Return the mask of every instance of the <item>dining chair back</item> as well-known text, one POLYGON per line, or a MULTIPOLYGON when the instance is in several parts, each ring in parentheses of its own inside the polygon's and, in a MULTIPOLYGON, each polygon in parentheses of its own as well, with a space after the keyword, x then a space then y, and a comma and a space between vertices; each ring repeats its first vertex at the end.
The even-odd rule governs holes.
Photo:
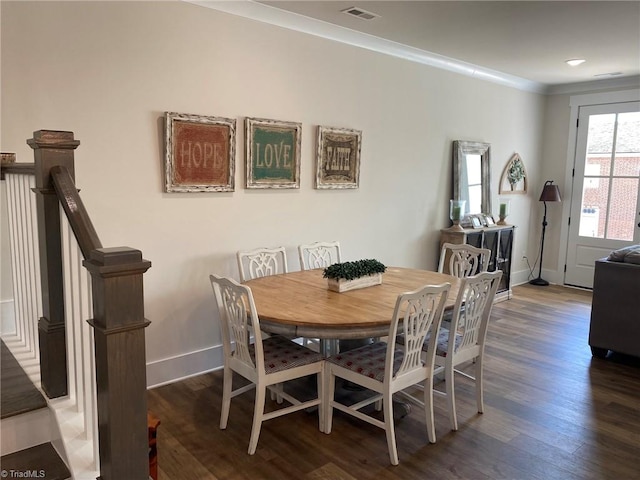
MULTIPOLYGON (((332 242, 316 242, 311 244, 299 245, 298 248, 301 270, 307 270, 319 268, 325 268, 335 263, 341 262, 341 255, 340 244, 337 240, 332 242)), ((303 345, 320 349, 320 340, 316 338, 308 338, 306 337, 302 339, 303 345)))
POLYGON ((491 253, 489 249, 476 247, 472 245, 464 244, 443 243, 441 250, 438 269, 438 273, 447 273, 457 277, 462 278, 477 274, 488 270, 491 253))
POLYGON ((341 255, 340 244, 337 240, 332 242, 320 242, 304 245, 299 245, 298 248, 301 269, 306 270, 327 267, 335 263, 341 262, 341 255))
POLYGON ((427 286, 398 296, 389 330, 388 339, 394 339, 399 329, 404 331, 406 342, 398 347, 392 342, 378 342, 329 357, 325 361, 325 411, 323 415, 325 420, 324 432, 328 434, 332 428, 333 408, 337 409, 385 430, 390 460, 393 465, 399 464, 395 436, 392 395, 416 384, 423 383, 428 387, 424 389, 424 405, 428 439, 433 444, 436 440, 433 413, 432 379, 437 333, 441 323, 443 310, 451 285, 447 283, 436 286, 427 286), (375 392, 371 397, 352 405, 345 405, 334 399, 336 376, 375 392), (360 410, 373 403, 377 403, 382 400, 384 422, 360 410), (429 352, 426 356, 420 355, 425 337, 430 331, 432 339, 429 352))
POLYGON ((273 248, 258 248, 253 250, 237 252, 237 258, 241 282, 266 276, 284 273, 288 272, 286 255, 286 251, 284 247, 277 247, 273 248))
MULTIPOLYGON (((484 411, 483 396, 483 371, 485 344, 491 312, 496 292, 503 272, 499 270, 494 272, 485 272, 463 279, 454 307, 450 327, 441 329, 437 343, 434 374, 444 371, 446 392, 434 391, 447 397, 450 420, 452 430, 458 429, 455 401, 454 373, 460 374, 467 378, 475 381, 477 410, 480 414, 484 411), (472 361, 475 371, 475 376, 454 368, 461 364, 472 361)), ((429 346, 425 351, 429 354, 429 346)))
MULTIPOLYGON (((229 416, 231 399, 251 389, 256 388, 253 420, 248 452, 252 456, 256 450, 262 422, 273 418, 304 409, 320 405, 322 398, 323 374, 323 359, 321 355, 280 336, 263 337, 253 297, 250 288, 239 284, 232 279, 210 275, 211 282, 220 320, 223 341, 224 363, 222 406, 221 410, 220 429, 226 429, 229 416), (301 401, 284 391, 282 383, 317 373, 318 395, 310 400, 301 401), (278 396, 292 405, 276 409, 265 413, 266 389, 276 390, 278 396), (252 382, 233 391, 233 376, 234 372, 252 382)), ((323 429, 323 409, 319 406, 319 429, 323 429)))

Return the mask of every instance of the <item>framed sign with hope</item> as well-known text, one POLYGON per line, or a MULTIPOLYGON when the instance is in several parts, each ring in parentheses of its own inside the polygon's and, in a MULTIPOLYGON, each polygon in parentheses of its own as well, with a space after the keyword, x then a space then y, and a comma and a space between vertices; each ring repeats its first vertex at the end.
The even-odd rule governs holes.
POLYGON ((234 192, 235 152, 236 119, 165 112, 165 192, 234 192))

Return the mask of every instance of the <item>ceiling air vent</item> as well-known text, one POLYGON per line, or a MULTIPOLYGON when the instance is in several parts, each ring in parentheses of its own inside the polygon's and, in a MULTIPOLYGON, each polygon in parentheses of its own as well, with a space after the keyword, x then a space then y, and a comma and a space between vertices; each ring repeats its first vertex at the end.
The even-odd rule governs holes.
POLYGON ((371 20, 380 16, 371 12, 361 9, 357 7, 351 7, 341 11, 343 13, 353 16, 357 17, 364 20, 371 20))
POLYGON ((624 74, 621 72, 609 72, 605 73, 597 74, 593 75, 596 77, 613 76, 618 76, 624 74))

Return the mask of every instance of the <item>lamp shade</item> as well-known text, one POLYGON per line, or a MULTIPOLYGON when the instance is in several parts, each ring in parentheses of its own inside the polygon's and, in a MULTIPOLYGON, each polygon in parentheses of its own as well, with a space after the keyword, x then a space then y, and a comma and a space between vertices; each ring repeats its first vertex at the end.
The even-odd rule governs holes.
POLYGON ((553 184, 553 181, 546 181, 541 194, 539 201, 548 202, 561 202, 561 198, 560 193, 558 186, 553 184))

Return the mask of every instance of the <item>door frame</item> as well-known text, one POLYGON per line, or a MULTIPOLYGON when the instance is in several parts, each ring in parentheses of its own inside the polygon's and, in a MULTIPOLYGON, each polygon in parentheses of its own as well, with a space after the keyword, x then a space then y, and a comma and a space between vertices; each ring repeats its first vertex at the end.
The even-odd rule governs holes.
MULTIPOLYGON (((578 129, 577 125, 580 107, 617 103, 640 101, 640 89, 630 89, 621 91, 576 95, 570 96, 569 104, 571 109, 569 123, 569 136, 568 141, 564 184, 563 191, 569 192, 562 197, 569 199, 573 197, 574 180, 573 173, 576 153, 578 129)), ((558 283, 564 285, 565 283, 565 267, 567 258, 569 230, 569 221, 571 206, 571 201, 562 201, 562 225, 560 235, 558 262, 557 268, 558 276, 558 283)))

